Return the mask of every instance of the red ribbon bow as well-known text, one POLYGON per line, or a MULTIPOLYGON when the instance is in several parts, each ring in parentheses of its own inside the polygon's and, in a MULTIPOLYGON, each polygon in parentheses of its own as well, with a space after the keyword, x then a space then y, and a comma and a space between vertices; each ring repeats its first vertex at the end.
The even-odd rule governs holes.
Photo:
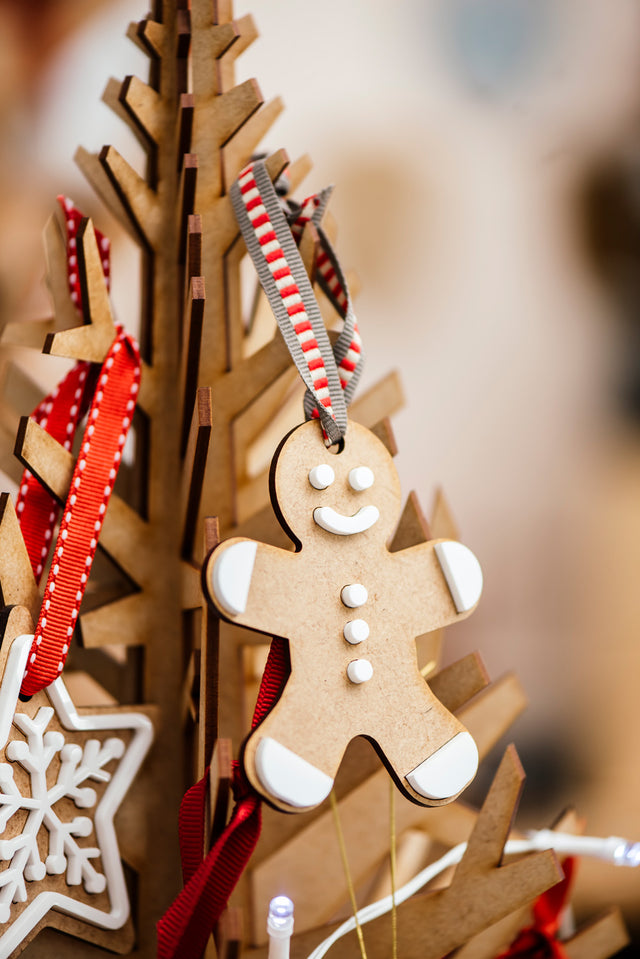
POLYGON ((533 908, 533 924, 521 931, 508 949, 500 955, 497 959, 562 959, 568 959, 567 954, 558 938, 563 911, 568 901, 576 864, 574 858, 567 858, 563 863, 564 879, 541 895, 536 901, 533 908))

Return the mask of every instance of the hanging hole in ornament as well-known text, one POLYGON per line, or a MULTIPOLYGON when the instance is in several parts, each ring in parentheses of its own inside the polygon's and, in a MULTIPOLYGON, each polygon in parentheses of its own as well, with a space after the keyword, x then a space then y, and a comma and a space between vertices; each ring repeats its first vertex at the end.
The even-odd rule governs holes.
POLYGON ((345 438, 341 437, 339 441, 326 448, 328 452, 334 455, 339 455, 344 451, 345 445, 345 438))

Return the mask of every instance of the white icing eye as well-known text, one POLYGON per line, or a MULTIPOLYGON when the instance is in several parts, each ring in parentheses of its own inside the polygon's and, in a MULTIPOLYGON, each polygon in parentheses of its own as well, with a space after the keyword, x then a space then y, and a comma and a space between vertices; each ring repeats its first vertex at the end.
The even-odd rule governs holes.
POLYGON ((369 467, 363 466, 352 469, 349 473, 348 480, 352 489, 356 491, 362 491, 368 489, 373 485, 374 479, 373 471, 369 467))
POLYGON ((312 468, 308 475, 309 482, 316 490, 323 490, 329 487, 335 481, 335 474, 333 468, 327 464, 321 464, 312 468))

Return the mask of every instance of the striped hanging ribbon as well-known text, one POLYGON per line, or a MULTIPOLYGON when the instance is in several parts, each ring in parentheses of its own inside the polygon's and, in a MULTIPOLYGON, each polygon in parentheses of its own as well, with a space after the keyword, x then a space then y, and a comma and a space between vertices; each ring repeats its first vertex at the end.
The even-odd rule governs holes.
POLYGON ((244 169, 230 191, 233 207, 250 255, 295 364, 307 388, 304 405, 306 417, 319 416, 328 446, 344 439, 347 425, 347 406, 357 385, 362 365, 361 342, 346 280, 330 243, 320 225, 322 215, 330 194, 330 189, 308 198, 294 215, 291 227, 263 160, 255 160, 244 169), (321 239, 321 247, 317 265, 319 284, 343 318, 344 325, 333 349, 313 289, 296 244, 309 220, 315 224, 321 239))

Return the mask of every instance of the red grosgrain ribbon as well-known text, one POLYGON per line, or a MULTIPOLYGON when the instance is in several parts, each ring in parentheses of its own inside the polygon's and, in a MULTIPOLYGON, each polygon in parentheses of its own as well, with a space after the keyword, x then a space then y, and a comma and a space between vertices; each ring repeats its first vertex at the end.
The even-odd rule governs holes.
MULTIPOLYGON (((209 938, 252 854, 260 834, 261 822, 261 799, 246 780, 239 763, 234 763, 232 786, 235 804, 230 821, 209 852, 204 857, 204 827, 209 772, 185 794, 180 811, 179 828, 184 888, 157 925, 158 941, 158 959, 200 959, 209 938)), ((252 731, 264 719, 279 697, 290 671, 288 645, 285 640, 273 638, 252 721, 252 731)))
POLYGON ((295 220, 295 231, 291 228, 263 161, 255 160, 244 169, 229 191, 233 207, 248 250, 294 362, 307 388, 305 411, 307 417, 318 416, 321 422, 328 446, 341 441, 348 425, 346 407, 355 388, 361 370, 361 353, 360 340, 345 279, 326 236, 322 232, 320 282, 344 320, 344 328, 333 350, 310 281, 296 245, 296 236, 300 237, 306 221, 311 220, 318 225, 329 191, 308 199, 295 220))
MULTIPOLYGON (((77 233, 84 217, 69 198, 59 195, 57 198, 65 217, 66 227, 66 239, 69 291, 72 302, 80 309, 82 295, 78 269, 77 246, 77 233)), ((95 234, 101 258, 102 267, 107 291, 110 287, 110 240, 102 233, 95 228, 95 234)))
MULTIPOLYGON (((71 451, 78 423, 85 414, 90 399, 88 385, 91 363, 80 361, 67 375, 51 394, 44 398, 30 417, 67 450, 71 451)), ((46 563, 59 510, 57 502, 29 471, 24 470, 16 505, 16 510, 34 575, 38 584, 46 563)), ((82 295, 79 277, 77 251, 77 232, 84 217, 69 198, 58 196, 58 201, 65 216, 66 232, 67 267, 70 298, 80 312, 82 304, 82 295)), ((110 244, 108 239, 96 229, 96 240, 99 246, 106 287, 110 282, 110 244)))
POLYGON ((111 495, 134 410, 140 381, 140 359, 138 347, 134 339, 119 330, 100 371, 65 506, 45 589, 43 602, 21 690, 22 695, 33 695, 56 679, 63 669, 93 560, 109 499, 111 495))
MULTIPOLYGON (((46 563, 59 510, 57 502, 29 471, 24 470, 16 503, 16 511, 35 578, 39 582, 46 563)), ((91 364, 82 361, 72 369, 51 394, 44 399, 33 412, 31 418, 67 450, 71 451, 78 421, 86 412, 88 401, 86 386, 91 364)))
POLYGON ((540 896, 536 901, 533 908, 534 921, 532 926, 522 930, 509 948, 498 957, 498 959, 568 959, 567 954, 558 938, 563 912, 568 900, 575 868, 575 859, 567 858, 563 863, 564 879, 540 896))

